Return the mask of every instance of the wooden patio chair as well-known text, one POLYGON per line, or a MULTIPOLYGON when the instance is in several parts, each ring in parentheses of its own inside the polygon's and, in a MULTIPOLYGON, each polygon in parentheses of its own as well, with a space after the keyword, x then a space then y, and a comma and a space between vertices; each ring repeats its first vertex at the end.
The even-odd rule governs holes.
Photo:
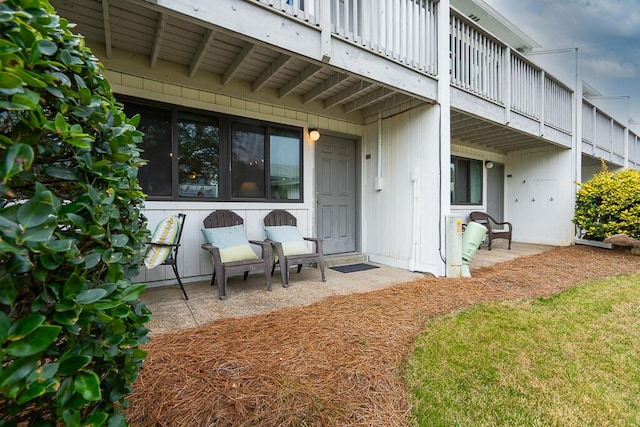
POLYGON ((488 250, 491 250, 492 241, 496 239, 508 239, 508 249, 511 250, 512 232, 512 224, 509 222, 499 222, 485 212, 475 211, 468 214, 471 221, 477 222, 483 225, 487 228, 488 250))
POLYGON ((214 268, 210 285, 213 286, 217 278, 219 298, 222 300, 226 299, 227 280, 230 274, 239 273, 244 273, 243 279, 247 280, 249 272, 264 272, 267 280, 267 288, 270 292, 272 289, 270 276, 268 272, 272 257, 270 244, 262 241, 248 240, 244 229, 243 220, 240 216, 229 210, 215 210, 204 219, 203 234, 207 243, 201 245, 202 249, 209 251, 212 257, 214 268), (258 257, 251 248, 250 243, 261 247, 263 257, 258 257))
POLYGON ((188 300, 187 294, 179 275, 177 263, 180 244, 183 227, 186 215, 180 212, 177 216, 173 215, 162 220, 158 225, 153 233, 151 240, 147 244, 147 249, 145 254, 144 263, 148 270, 158 266, 171 266, 180 287, 186 300, 188 300))
POLYGON ((273 276, 276 264, 280 264, 281 278, 284 287, 288 287, 289 281, 289 270, 291 266, 297 264, 299 273, 304 263, 317 263, 321 273, 322 282, 326 282, 325 273, 324 260, 322 246, 322 240, 318 238, 306 237, 302 237, 297 227, 297 220, 295 216, 284 210, 274 210, 267 215, 264 219, 265 231, 267 235, 266 241, 276 248, 276 253, 274 257, 271 272, 273 276), (309 241, 314 243, 315 251, 311 251, 303 241, 309 241))

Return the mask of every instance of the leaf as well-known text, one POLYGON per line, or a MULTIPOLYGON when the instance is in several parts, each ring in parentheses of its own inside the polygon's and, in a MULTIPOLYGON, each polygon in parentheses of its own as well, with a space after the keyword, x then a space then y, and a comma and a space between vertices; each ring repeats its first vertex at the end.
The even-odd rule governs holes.
POLYGON ((38 383, 31 383, 25 392, 21 393, 16 402, 17 404, 22 405, 36 398, 45 394, 46 392, 46 387, 38 383))
POLYGON ((91 144, 94 140, 93 138, 89 137, 74 137, 66 139, 65 138, 65 142, 82 149, 86 149, 91 148, 91 144))
POLYGON ((57 254, 43 253, 39 258, 40 265, 46 270, 53 271, 60 267, 64 261, 64 257, 57 254))
POLYGON ((9 95, 16 92, 8 93, 16 89, 21 89, 22 81, 21 79, 13 74, 8 72, 4 72, 0 71, 0 92, 9 95))
POLYGON ((0 166, 0 178, 3 182, 7 182, 9 178, 23 171, 31 168, 34 158, 34 152, 31 146, 20 143, 12 145, 6 149, 2 163, 0 166))
POLYGON ((19 341, 15 341, 9 344, 6 349, 7 354, 17 357, 24 357, 39 354, 52 344, 55 340, 63 327, 52 325, 41 325, 34 331, 19 341))
POLYGON ((122 298, 123 301, 130 301, 138 299, 138 298, 146 288, 146 284, 133 284, 127 287, 123 293, 122 298))
POLYGON ((55 123, 55 128, 57 132, 57 133, 62 135, 67 133, 68 131, 68 126, 65 118, 63 114, 59 112, 56 115, 54 123, 55 123))
POLYGON ((8 336, 9 340, 13 341, 21 339, 35 330, 41 325, 43 324, 46 319, 44 316, 37 314, 31 314, 27 316, 17 320, 11 326, 8 332, 8 336))
POLYGON ((75 373, 90 363, 92 359, 90 355, 80 355, 76 356, 71 356, 60 360, 59 365, 58 371, 60 375, 65 376, 69 376, 75 373))
POLYGON ((85 263, 84 268, 86 269, 90 269, 94 267, 99 263, 101 258, 101 254, 97 252, 91 252, 93 253, 86 254, 84 257, 84 261, 85 263))
POLYGON ((38 367, 38 357, 27 357, 25 358, 17 358, 14 362, 7 366, 4 366, 2 371, 0 371, 0 389, 15 382, 23 379, 38 367))
POLYGON ((111 242, 114 247, 119 248, 126 246, 126 245, 129 241, 129 237, 127 235, 123 234, 116 234, 111 236, 111 242))
POLYGON ((34 196, 21 206, 18 211, 18 221, 26 229, 39 226, 43 224, 53 216, 54 212, 53 206, 54 204, 54 196, 49 190, 37 192, 34 196))
POLYGON ((26 90, 22 93, 18 93, 12 96, 12 102, 16 104, 20 104, 26 107, 24 109, 32 110, 39 106, 40 96, 37 92, 26 90))
POLYGON ((74 390, 82 395, 83 398, 88 401, 94 401, 101 400, 100 380, 95 372, 87 370, 79 373, 74 382, 74 390))
MULTIPOLYGON (((4 55, 3 56, 7 55, 21 51, 21 48, 10 41, 5 39, 0 39, 0 55, 4 55)), ((0 19, 0 23, 4 20, 0 19)))
POLYGON ((99 288, 95 288, 83 292, 77 295, 76 300, 79 304, 84 305, 90 304, 99 300, 107 294, 107 290, 99 288))
POLYGON ((53 166, 49 166, 43 170, 43 175, 55 178, 71 181, 78 181, 77 173, 75 169, 65 168, 53 166))
POLYGON ((46 242, 42 244, 45 248, 53 252, 71 252, 75 247, 75 239, 60 239, 58 240, 51 240, 46 242))
POLYGON ((53 316, 54 321, 59 324, 67 326, 71 326, 76 325, 79 319, 79 313, 72 311, 66 311, 64 312, 56 312, 53 316))
POLYGON ((0 303, 6 306, 12 306, 17 296, 17 291, 14 286, 12 282, 10 274, 5 274, 0 277, 0 303))
POLYGON ((58 98, 64 98, 64 94, 58 89, 54 87, 50 86, 48 86, 44 89, 52 95, 58 98))
POLYGON ((6 340, 11 323, 8 317, 4 312, 0 311, 0 345, 6 340))
POLYGON ((22 237, 23 241, 28 242, 33 242, 35 243, 48 241, 51 237, 55 228, 54 224, 48 223, 39 226, 27 229, 22 237))
POLYGON ((57 45, 49 40, 43 39, 38 41, 38 42, 40 49, 41 54, 48 56, 50 56, 54 55, 57 51, 57 45))

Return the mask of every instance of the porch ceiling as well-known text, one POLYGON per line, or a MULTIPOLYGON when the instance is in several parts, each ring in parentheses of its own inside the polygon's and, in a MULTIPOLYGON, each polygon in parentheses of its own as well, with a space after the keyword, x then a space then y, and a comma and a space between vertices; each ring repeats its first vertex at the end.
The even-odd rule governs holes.
POLYGON ((451 140, 466 146, 503 154, 513 151, 538 147, 549 145, 549 142, 529 134, 524 133, 496 123, 464 113, 452 110, 451 115, 451 140))
POLYGON ((148 59, 150 69, 157 67, 160 60, 182 65, 190 79, 198 73, 210 73, 215 81, 223 86, 236 79, 250 83, 253 93, 269 88, 277 93, 279 99, 290 98, 302 108, 308 104, 334 115, 360 112, 365 117, 416 99, 407 94, 362 78, 319 62, 314 62, 293 52, 285 52, 263 42, 247 38, 240 34, 228 32, 204 22, 178 15, 174 12, 162 9, 144 0, 50 0, 59 15, 76 24, 74 31, 83 35, 90 45, 102 46, 108 58, 116 51, 123 51, 148 59))

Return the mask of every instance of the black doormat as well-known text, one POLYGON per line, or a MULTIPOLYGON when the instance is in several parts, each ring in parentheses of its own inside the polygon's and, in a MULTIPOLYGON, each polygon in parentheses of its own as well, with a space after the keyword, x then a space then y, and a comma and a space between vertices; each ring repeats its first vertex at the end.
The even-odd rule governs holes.
POLYGON ((340 266, 330 267, 330 269, 343 273, 350 273, 359 271, 363 271, 371 269, 379 268, 379 267, 372 265, 364 263, 358 263, 354 264, 340 266))

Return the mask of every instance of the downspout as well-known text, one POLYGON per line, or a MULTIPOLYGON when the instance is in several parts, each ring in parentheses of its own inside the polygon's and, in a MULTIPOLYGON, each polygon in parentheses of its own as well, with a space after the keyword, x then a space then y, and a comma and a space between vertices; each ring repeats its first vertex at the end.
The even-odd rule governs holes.
POLYGON ((382 143, 383 139, 382 134, 382 113, 379 111, 377 121, 377 173, 375 178, 374 187, 375 191, 380 191, 383 189, 382 166, 382 143))
POLYGON ((418 169, 414 168, 411 173, 411 177, 413 194, 413 200, 412 211, 413 217, 411 231, 412 238, 411 241, 412 246, 411 251, 411 256, 409 262, 409 271, 416 271, 416 264, 418 240, 418 228, 419 206, 418 179, 418 169))

